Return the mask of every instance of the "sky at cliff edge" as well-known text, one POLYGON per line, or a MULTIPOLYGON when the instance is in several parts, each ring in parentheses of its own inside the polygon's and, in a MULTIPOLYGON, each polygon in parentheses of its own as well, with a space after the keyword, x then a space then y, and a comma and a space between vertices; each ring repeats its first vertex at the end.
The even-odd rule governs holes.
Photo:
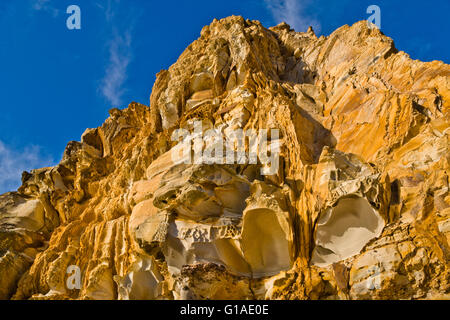
POLYGON ((411 1, 389 0, 354 1, 348 0, 259 0, 195 1, 91 0, 0 0, 0 9, 0 193, 14 190, 20 186, 21 171, 54 165, 59 162, 67 142, 74 140, 78 141, 86 128, 100 126, 107 117, 111 107, 123 108, 133 101, 148 105, 150 92, 157 72, 170 66, 190 43, 199 37, 200 30, 214 19, 235 15, 261 21, 264 26, 269 27, 285 21, 298 31, 305 31, 309 25, 313 26, 317 35, 328 35, 340 26, 367 19, 370 15, 366 12, 369 5, 378 5, 381 10, 381 30, 394 39, 397 48, 410 54, 412 58, 424 61, 441 60, 450 64, 449 22, 450 0, 411 1), (66 25, 68 6, 75 4, 81 8, 81 30, 69 30, 66 25))

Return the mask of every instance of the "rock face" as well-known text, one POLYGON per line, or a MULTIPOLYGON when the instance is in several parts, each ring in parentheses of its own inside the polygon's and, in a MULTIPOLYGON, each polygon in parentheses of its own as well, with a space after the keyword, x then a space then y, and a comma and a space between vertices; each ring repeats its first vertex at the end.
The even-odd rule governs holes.
MULTIPOLYGON (((0 196, 0 299, 434 299, 450 297, 449 247, 450 239, 449 146, 450 66, 437 61, 427 63, 411 60, 406 53, 397 51, 392 40, 363 22, 341 27, 329 36, 317 38, 313 32, 297 33, 284 23, 266 30, 260 23, 233 16, 204 27, 199 38, 186 49, 174 65, 158 74, 150 99, 150 107, 133 102, 124 110, 113 109, 102 127, 87 130, 78 142, 69 142, 60 165, 23 173, 23 183, 18 191, 0 196), (206 158, 189 161, 191 150, 183 153, 182 147, 191 146, 190 140, 172 140, 177 129, 183 129, 207 140, 214 140, 214 133, 253 132, 271 128, 268 140, 271 147, 280 145, 258 161, 251 161, 250 143, 241 150, 249 153, 228 162, 229 152, 217 152, 224 147, 214 141, 216 162, 208 162, 206 158), (269 175, 263 159, 279 160, 277 170, 269 175), (80 286, 67 285, 78 275, 80 286), (195 131, 195 122, 202 124, 202 129, 195 131), (80 273, 70 274, 75 265, 80 273), (173 152, 184 155, 179 160, 173 152)), ((239 151, 239 145, 233 145, 231 151, 239 151)))

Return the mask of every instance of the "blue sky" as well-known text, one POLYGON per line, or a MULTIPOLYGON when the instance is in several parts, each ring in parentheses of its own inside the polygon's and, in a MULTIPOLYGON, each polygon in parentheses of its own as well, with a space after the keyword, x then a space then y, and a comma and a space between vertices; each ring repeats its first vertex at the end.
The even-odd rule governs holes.
POLYGON ((393 38, 398 49, 408 52, 412 58, 426 61, 439 60, 450 63, 449 22, 450 0, 408 1, 293 0, 161 1, 125 0, 0 0, 0 15, 0 193, 16 189, 20 184, 21 171, 53 165, 59 162, 67 142, 79 139, 86 128, 100 126, 106 118, 111 107, 126 107, 132 100, 149 105, 149 97, 156 73, 169 67, 189 44, 199 37, 200 29, 216 18, 222 18, 233 14, 260 20, 266 28, 285 20, 298 31, 306 31, 307 25, 313 25, 317 34, 328 35, 338 27, 368 18, 367 7, 374 4, 381 8, 381 29, 387 35, 393 38), (66 27, 67 7, 74 4, 81 8, 81 30, 70 30, 66 27))

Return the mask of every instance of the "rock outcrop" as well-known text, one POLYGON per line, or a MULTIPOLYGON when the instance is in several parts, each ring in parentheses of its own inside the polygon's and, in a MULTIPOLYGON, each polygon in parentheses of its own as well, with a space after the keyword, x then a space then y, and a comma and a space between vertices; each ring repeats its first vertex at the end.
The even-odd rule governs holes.
POLYGON ((449 144, 450 66, 438 61, 420 62, 397 50, 392 40, 364 21, 340 28, 327 37, 293 31, 286 23, 267 29, 258 22, 234 16, 212 22, 169 69, 159 72, 151 94, 149 107, 133 102, 125 110, 113 109, 102 127, 86 130, 79 142, 69 142, 59 165, 23 173, 20 190, 0 196, 0 299, 437 299, 450 297, 450 241, 449 144), (260 149, 252 153, 252 143, 225 146, 214 139, 234 132, 257 133, 267 129, 270 152, 264 155, 260 149), (173 140, 182 129, 191 136, 173 140), (81 286, 67 285, 77 275, 81 286))

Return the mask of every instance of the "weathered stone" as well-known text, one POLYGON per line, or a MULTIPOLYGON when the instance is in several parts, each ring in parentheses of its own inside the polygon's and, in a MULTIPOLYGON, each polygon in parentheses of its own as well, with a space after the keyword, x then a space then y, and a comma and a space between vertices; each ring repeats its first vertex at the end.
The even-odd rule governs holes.
POLYGON ((158 73, 150 98, 151 108, 134 102, 123 110, 113 109, 102 127, 86 130, 79 142, 69 142, 60 163, 54 167, 24 172, 19 192, 0 195, 0 299, 28 299, 425 299, 448 298, 450 290, 450 257, 449 128, 450 66, 438 61, 420 62, 397 50, 392 40, 364 21, 340 28, 328 36, 317 37, 312 29, 304 33, 294 31, 286 23, 267 29, 258 22, 234 16, 212 22, 169 69, 158 73), (263 129, 279 129, 279 137, 270 134, 268 145, 280 144, 279 169, 272 175, 261 175, 262 163, 207 164, 174 157, 181 150, 171 138, 175 129, 193 130, 197 121, 202 122, 202 132, 192 133, 197 139, 209 130, 228 135, 238 129, 257 132, 263 129), (81 271, 81 289, 67 288, 68 266, 78 266, 81 271))

